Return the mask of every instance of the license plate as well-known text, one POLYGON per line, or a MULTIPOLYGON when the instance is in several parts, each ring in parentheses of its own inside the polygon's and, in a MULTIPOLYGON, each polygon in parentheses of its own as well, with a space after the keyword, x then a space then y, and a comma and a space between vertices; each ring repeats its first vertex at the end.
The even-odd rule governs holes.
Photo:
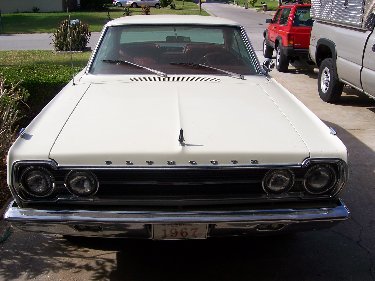
POLYGON ((208 225, 206 224, 156 224, 152 226, 153 239, 158 240, 168 240, 189 239, 206 239, 207 235, 208 225))

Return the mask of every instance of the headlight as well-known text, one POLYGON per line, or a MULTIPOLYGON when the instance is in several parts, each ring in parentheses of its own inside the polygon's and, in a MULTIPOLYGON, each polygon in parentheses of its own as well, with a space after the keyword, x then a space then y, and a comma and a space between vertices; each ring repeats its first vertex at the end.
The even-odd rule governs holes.
POLYGON ((68 175, 66 179, 65 184, 68 190, 73 194, 79 196, 89 196, 94 194, 97 192, 99 185, 98 181, 94 174, 90 172, 86 171, 71 171, 68 175))
POLYGON ((333 188, 337 180, 337 176, 335 170, 331 166, 323 164, 319 164, 314 166, 308 170, 305 176, 304 182, 304 186, 307 192, 314 194, 322 194, 328 191, 333 188))
POLYGON ((263 189, 264 189, 266 193, 270 193, 279 194, 287 191, 293 186, 294 182, 294 174, 289 170, 283 170, 280 169, 276 170, 272 170, 268 172, 265 176, 263 180, 263 189))
POLYGON ((49 195, 53 192, 54 184, 54 179, 51 173, 47 169, 40 167, 29 167, 22 173, 20 182, 22 189, 32 196, 39 197, 45 197, 49 195))

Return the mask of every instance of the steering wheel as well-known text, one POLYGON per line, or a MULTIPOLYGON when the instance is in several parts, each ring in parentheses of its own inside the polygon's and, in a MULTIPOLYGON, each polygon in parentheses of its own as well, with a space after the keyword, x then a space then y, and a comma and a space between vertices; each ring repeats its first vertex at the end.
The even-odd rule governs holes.
POLYGON ((199 62, 203 64, 214 65, 229 65, 242 64, 240 60, 234 55, 228 52, 212 52, 206 54, 202 57, 200 58, 199 62))

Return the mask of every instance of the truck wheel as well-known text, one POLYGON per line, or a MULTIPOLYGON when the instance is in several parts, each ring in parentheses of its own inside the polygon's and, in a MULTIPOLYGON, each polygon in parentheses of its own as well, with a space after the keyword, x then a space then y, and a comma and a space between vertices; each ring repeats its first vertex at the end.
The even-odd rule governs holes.
POLYGON ((324 101, 330 103, 334 103, 338 101, 342 93, 343 89, 343 83, 340 82, 332 59, 328 58, 323 60, 319 68, 318 83, 318 90, 320 98, 324 101))
POLYGON ((267 58, 271 59, 273 54, 273 48, 268 45, 267 46, 266 39, 264 39, 263 44, 263 55, 266 59, 267 58))
POLYGON ((282 47, 278 46, 276 48, 276 69, 280 72, 286 72, 288 71, 289 59, 287 56, 282 53, 281 48, 282 47))
POLYGON ((138 7, 136 3, 132 3, 131 6, 133 8, 137 8, 138 7))

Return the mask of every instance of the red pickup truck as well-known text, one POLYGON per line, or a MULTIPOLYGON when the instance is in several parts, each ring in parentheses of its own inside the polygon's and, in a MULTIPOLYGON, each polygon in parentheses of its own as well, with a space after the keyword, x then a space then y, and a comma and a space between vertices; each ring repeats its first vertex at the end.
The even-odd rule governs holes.
POLYGON ((311 4, 287 4, 279 7, 274 16, 273 19, 267 19, 265 23, 269 23, 268 27, 263 34, 264 38, 263 45, 263 54, 265 58, 272 58, 273 52, 276 49, 276 67, 279 72, 287 72, 289 63, 297 59, 308 59, 308 54, 311 30, 312 29, 313 21, 310 15, 311 4))

